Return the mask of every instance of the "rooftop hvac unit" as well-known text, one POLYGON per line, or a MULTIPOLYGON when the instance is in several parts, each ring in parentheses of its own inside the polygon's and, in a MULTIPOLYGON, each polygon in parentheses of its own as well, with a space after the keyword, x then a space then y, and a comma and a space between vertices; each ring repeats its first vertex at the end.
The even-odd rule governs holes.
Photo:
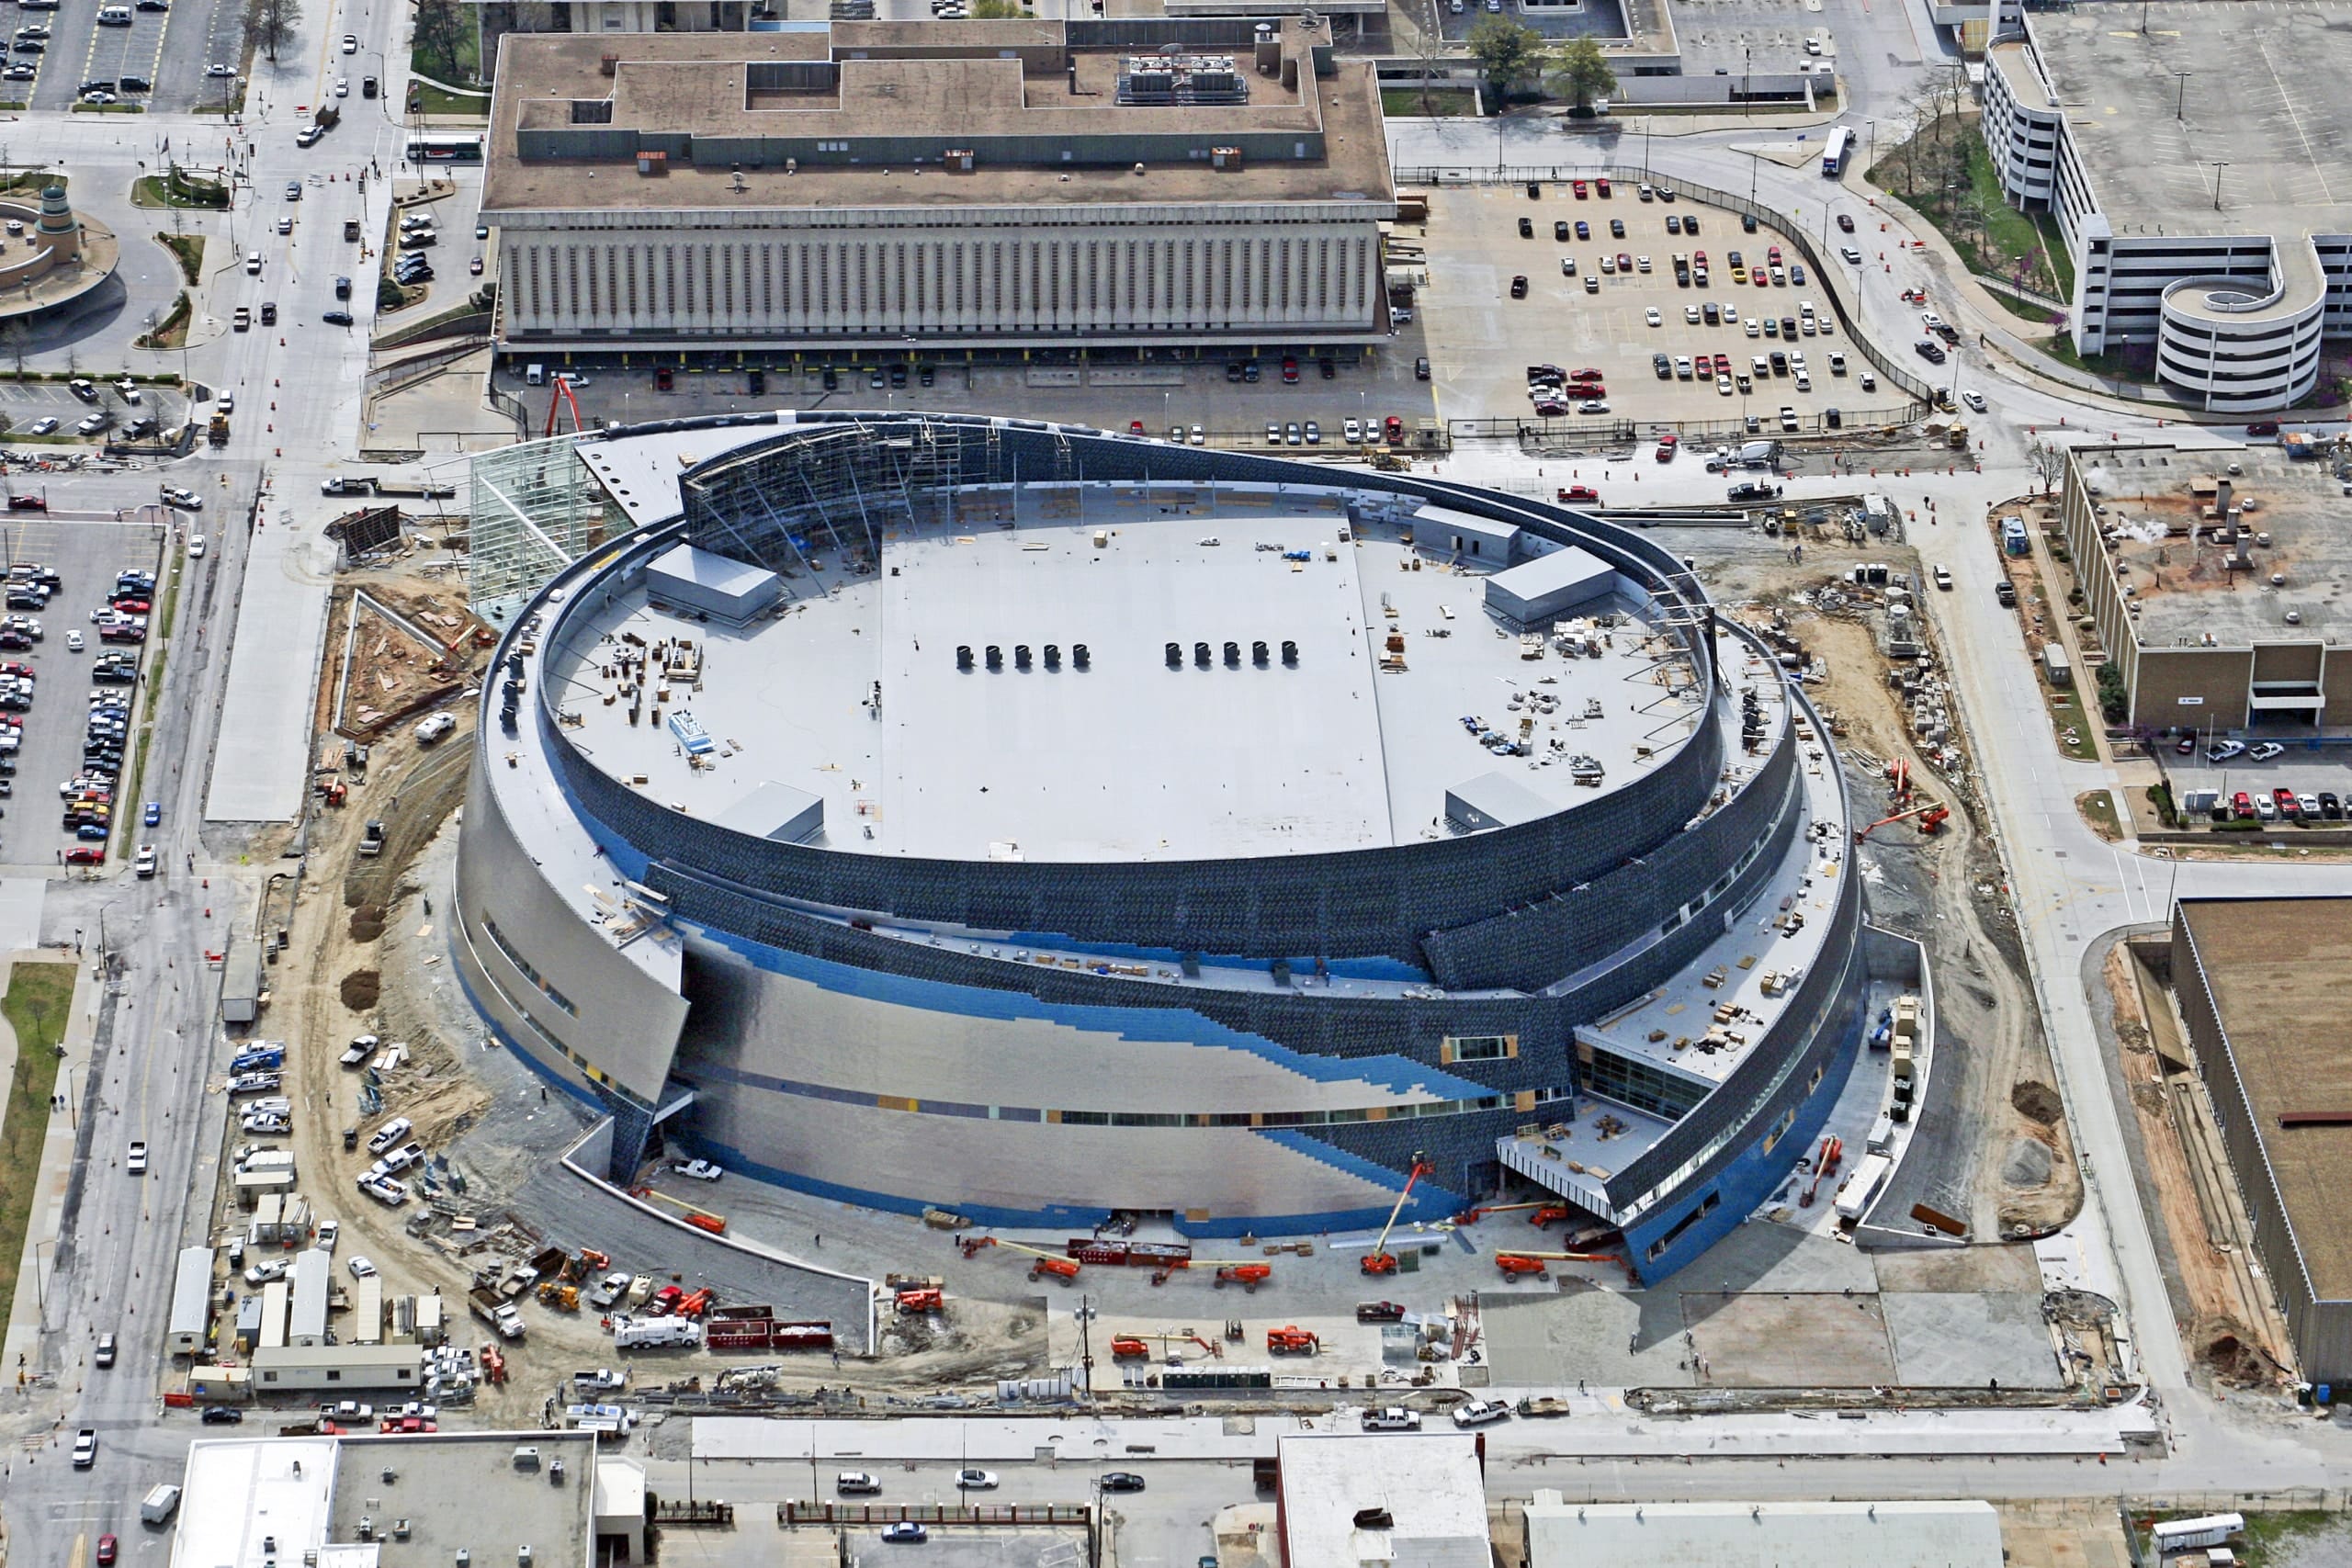
POLYGON ((970 149, 949 149, 944 152, 943 160, 945 168, 951 172, 972 172, 975 162, 975 152, 970 149))
POLYGON ((1220 146, 1211 148, 1210 156, 1213 169, 1236 172, 1243 166, 1243 156, 1241 148, 1229 146, 1220 146))
POLYGON ((600 74, 606 77, 616 76, 619 58, 618 54, 607 52, 600 56, 600 74))
POLYGON ((667 171, 667 153, 662 151, 639 150, 636 158, 637 171, 640 175, 649 177, 665 175, 667 171))

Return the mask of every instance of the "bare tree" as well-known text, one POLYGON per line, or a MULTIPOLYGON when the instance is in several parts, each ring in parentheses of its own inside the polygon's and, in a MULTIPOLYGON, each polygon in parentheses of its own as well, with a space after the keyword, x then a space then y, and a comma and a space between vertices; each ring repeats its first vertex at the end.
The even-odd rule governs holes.
POLYGON ((2058 479, 2063 474, 2067 448, 2043 436, 2036 435, 2029 443, 2029 457, 2040 481, 2041 493, 2047 495, 2054 492, 2058 479))
POLYGON ((293 40, 302 15, 300 0, 244 0, 243 23, 249 39, 274 64, 277 63, 280 50, 293 40))

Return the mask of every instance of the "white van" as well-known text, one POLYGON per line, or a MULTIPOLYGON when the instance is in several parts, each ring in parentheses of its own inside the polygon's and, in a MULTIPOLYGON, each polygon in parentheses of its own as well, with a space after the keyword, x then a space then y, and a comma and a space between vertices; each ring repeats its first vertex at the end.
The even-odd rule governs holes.
POLYGON ((128 27, 133 24, 132 9, 129 6, 111 5, 101 7, 96 17, 98 25, 128 27))
POLYGON ((532 363, 526 366, 526 385, 533 387, 543 386, 546 381, 546 369, 543 363, 532 363))

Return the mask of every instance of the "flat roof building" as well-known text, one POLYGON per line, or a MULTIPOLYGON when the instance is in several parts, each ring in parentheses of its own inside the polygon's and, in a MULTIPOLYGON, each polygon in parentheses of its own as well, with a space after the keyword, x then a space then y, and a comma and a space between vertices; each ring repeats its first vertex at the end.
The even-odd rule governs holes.
POLYGON ((2120 26, 2107 7, 2023 10, 2004 17, 1985 62, 1982 131, 2012 204, 2057 216, 2076 278, 2069 331, 2084 355, 2154 351, 2154 378, 2195 406, 2218 412, 2263 412, 2287 408, 2316 386, 2322 337, 2352 333, 2352 199, 2334 194, 2352 136, 2352 90, 2343 73, 2312 67, 2352 17, 2346 0, 2288 0, 2253 8, 2159 0, 2120 26))
MULTIPOLYGON (((459 974, 499 1035, 549 1080, 613 1111, 608 1168, 630 1178, 662 1105, 664 1140, 741 1174, 907 1212, 942 1206, 988 1225, 1088 1225, 1114 1209, 1165 1210, 1190 1236, 1302 1234, 1383 1223, 1417 1164, 1414 1218, 1457 1213, 1514 1169, 1617 1226, 1643 1278, 1671 1274, 1760 1203, 1815 1133, 1858 1051, 1863 950, 1844 794, 1817 719, 1766 647, 1711 610, 1679 559, 1637 533, 1552 504, 1408 475, 1344 470, 978 416, 769 416, 670 479, 666 517, 636 460, 599 454, 643 439, 675 456, 681 431, 607 432, 576 444, 580 465, 627 493, 642 527, 597 541, 510 606, 498 705, 480 743, 458 863, 459 974), (687 542, 781 576, 779 612, 731 628, 651 601, 645 568, 687 542), (1486 590, 1535 558, 1566 561, 1597 594, 1534 630, 1501 620, 1486 590)), ((538 442, 479 462, 478 558, 487 562, 512 475, 561 468, 571 450, 538 442)))
POLYGON ((594 1434, 536 1431, 200 1440, 189 1445, 169 1568, 263 1568, 270 1562, 317 1563, 318 1568, 445 1568, 456 1562, 570 1568, 643 1560, 643 1472, 631 1461, 599 1456, 594 1434))
POLYGON ((1567 1503, 1557 1491, 1538 1489, 1525 1510, 1528 1568, 1773 1568, 1802 1563, 1806 1568, 2000 1568, 2005 1560, 1998 1513, 1985 1501, 1567 1503))
POLYGON ((493 99, 481 215, 501 228, 501 328, 507 349, 744 349, 1194 343, 1326 344, 1377 341, 1388 332, 1379 228, 1396 208, 1372 62, 1336 57, 1327 17, 859 22, 776 32, 506 36, 493 99))
POLYGON ((1474 1436, 1284 1436, 1277 1443, 1280 1470, 1277 1524, 1282 1568, 1488 1568, 1491 1560, 1482 1462, 1474 1436))
POLYGON ((2352 1161, 2352 1021, 2338 1002, 2346 965, 2352 961, 2352 898, 2181 899, 2173 910, 2171 977, 2197 1067, 2212 1100, 2222 1139, 2253 1227, 2256 1249, 2276 1292, 2303 1379, 2342 1386, 2352 1375, 2352 1214, 2342 1201, 2352 1161))
POLYGON ((2324 444, 2290 440, 2320 455, 2299 460, 2274 445, 2202 452, 2154 445, 2075 446, 2066 456, 2059 508, 2094 638, 2123 680, 2131 725, 2212 735, 2258 728, 2285 738, 2352 727, 2352 659, 2335 657, 2346 626, 2337 587, 2352 558, 2341 521, 2344 502, 2324 444))

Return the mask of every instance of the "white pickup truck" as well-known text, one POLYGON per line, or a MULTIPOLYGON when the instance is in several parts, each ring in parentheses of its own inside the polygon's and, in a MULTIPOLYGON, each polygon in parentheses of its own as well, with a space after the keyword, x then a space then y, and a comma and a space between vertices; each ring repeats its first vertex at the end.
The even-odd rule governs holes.
POLYGON ((1419 1413, 1400 1407, 1388 1407, 1381 1409, 1366 1409, 1362 1414, 1362 1429, 1368 1431, 1418 1431, 1421 1429, 1421 1418, 1419 1413))

